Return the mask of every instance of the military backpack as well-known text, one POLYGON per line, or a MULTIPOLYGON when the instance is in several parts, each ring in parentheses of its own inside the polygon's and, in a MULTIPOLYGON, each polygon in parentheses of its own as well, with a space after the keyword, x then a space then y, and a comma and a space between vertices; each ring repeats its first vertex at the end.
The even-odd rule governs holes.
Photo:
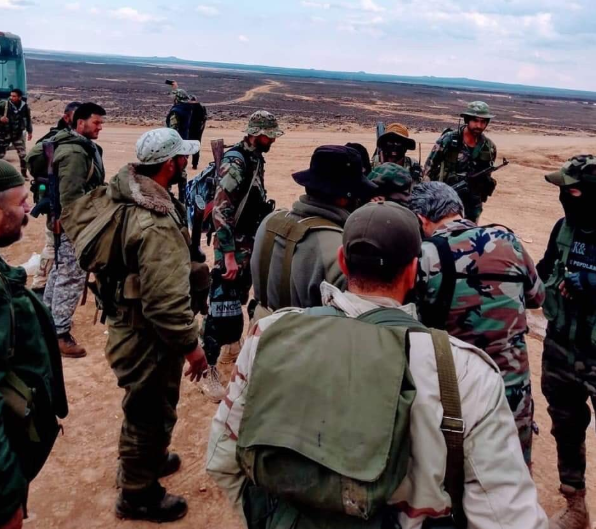
POLYGON ((397 510, 386 505, 407 473, 410 453, 409 416, 416 392, 409 368, 409 331, 431 333, 436 355, 444 414, 442 429, 449 450, 445 486, 452 498, 454 512, 460 513, 463 490, 463 423, 456 375, 448 336, 442 331, 429 330, 399 309, 374 309, 353 320, 332 307, 317 307, 301 313, 289 312, 261 334, 253 367, 237 444, 237 459, 251 484, 244 489, 243 504, 249 529, 398 528, 397 510))

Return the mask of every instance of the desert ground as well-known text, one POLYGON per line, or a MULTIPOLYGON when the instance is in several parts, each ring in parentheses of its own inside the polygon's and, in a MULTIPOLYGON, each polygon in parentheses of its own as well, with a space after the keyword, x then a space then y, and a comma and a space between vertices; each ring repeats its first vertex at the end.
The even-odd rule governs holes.
MULTIPOLYGON (((259 107, 275 109, 286 132, 267 153, 266 181, 270 196, 281 207, 289 207, 302 191, 290 174, 308 166, 311 153, 317 145, 361 142, 372 152, 374 145, 374 123, 378 119, 408 123, 422 147, 422 159, 426 157, 440 130, 451 123, 466 100, 487 99, 503 118, 491 124, 489 132, 499 149, 499 157, 506 156, 511 163, 495 175, 499 184, 483 213, 482 223, 502 223, 517 232, 535 261, 542 257, 551 228, 562 213, 556 188, 544 182, 543 174, 558 167, 572 154, 596 152, 595 108, 579 101, 552 100, 494 94, 476 94, 424 88, 376 86, 336 86, 321 82, 191 71, 150 71, 146 68, 118 68, 75 64, 56 64, 51 61, 32 61, 30 100, 35 120, 34 139, 44 134, 70 100, 96 100, 106 104, 110 115, 98 141, 103 147, 107 175, 114 175, 121 166, 135 160, 134 147, 137 138, 150 126, 161 124, 169 103, 164 78, 176 78, 208 104, 212 118, 205 132, 200 169, 212 159, 208 140, 222 137, 228 145, 241 138, 246 116, 259 107)), ((103 356, 106 328, 92 323, 95 309, 92 301, 77 310, 72 334, 88 348, 88 357, 63 361, 71 414, 63 421, 64 429, 46 466, 30 488, 28 529, 129 527, 148 528, 153 524, 117 521, 112 513, 116 494, 117 442, 120 426, 122 393, 103 356)), ((194 384, 184 379, 172 449, 182 455, 182 470, 163 481, 171 492, 186 495, 190 509, 187 517, 171 526, 179 528, 241 528, 241 522, 204 470, 210 421, 217 407, 204 399, 194 384)), ((550 422, 540 390, 540 311, 535 311, 529 342, 539 436, 534 443, 534 475, 542 504, 549 516, 564 504, 558 493, 555 445, 549 432, 550 422)), ((1 253, 14 266, 25 262, 43 247, 43 219, 32 219, 21 241, 1 253)), ((589 431, 588 500, 596 508, 596 462, 594 434, 589 431)), ((6 158, 16 164, 16 154, 11 150, 6 158)), ((231 366, 223 366, 224 379, 229 377, 231 366)))

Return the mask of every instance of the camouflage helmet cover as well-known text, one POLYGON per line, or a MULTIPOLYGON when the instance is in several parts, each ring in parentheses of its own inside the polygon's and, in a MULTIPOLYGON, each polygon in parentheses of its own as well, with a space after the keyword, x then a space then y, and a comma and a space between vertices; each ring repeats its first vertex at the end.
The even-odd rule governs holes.
POLYGON ((250 116, 247 128, 245 129, 245 133, 252 136, 264 135, 272 139, 277 138, 285 133, 279 128, 278 122, 274 115, 267 111, 261 110, 255 112, 250 116))
POLYGON ((545 179, 549 182, 560 187, 576 185, 584 182, 592 184, 596 184, 596 157, 592 155, 576 155, 568 160, 559 170, 546 175, 545 179))
POLYGON ((468 104, 466 110, 460 114, 463 117, 477 117, 487 119, 491 119, 495 117, 490 111, 488 104, 482 101, 475 101, 468 104))
POLYGON ((368 179, 379 187, 382 195, 389 196, 395 193, 403 195, 404 194, 409 195, 413 181, 409 170, 397 164, 388 162, 382 164, 377 167, 368 175, 368 179))
POLYGON ((176 89, 172 91, 176 103, 181 102, 185 102, 190 100, 190 97, 187 92, 183 89, 176 89))

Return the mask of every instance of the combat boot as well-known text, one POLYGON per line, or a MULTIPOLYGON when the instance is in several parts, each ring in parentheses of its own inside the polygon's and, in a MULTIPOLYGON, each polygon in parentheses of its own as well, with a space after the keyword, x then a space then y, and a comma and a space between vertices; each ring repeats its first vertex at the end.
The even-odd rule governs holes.
POLYGON ((121 519, 138 520, 144 520, 157 523, 173 522, 182 518, 188 513, 188 506, 186 501, 183 497, 167 493, 164 488, 157 484, 149 490, 145 491, 120 491, 116 504, 115 513, 117 518, 121 519))
POLYGON ((181 459, 179 455, 174 452, 168 452, 167 456, 161 469, 158 477, 161 478, 166 477, 175 473, 180 469, 181 465, 181 459))
POLYGON ((214 403, 218 403, 226 396, 226 390, 221 383, 219 378, 219 374, 215 366, 209 366, 208 369, 204 372, 199 384, 199 389, 205 396, 209 400, 214 403))
POLYGON ((555 514, 550 520, 549 525, 549 529, 589 529, 589 516, 585 501, 586 489, 576 489, 568 485, 561 484, 560 491, 563 495, 567 503, 566 507, 555 514))
POLYGON ((63 357, 70 358, 78 358, 85 357, 87 353, 85 348, 77 343, 73 336, 69 332, 62 334, 58 335, 58 341, 60 352, 63 357))
POLYGON ((228 344, 222 347, 222 351, 218 361, 222 364, 231 364, 235 362, 239 355, 241 349, 243 345, 243 339, 240 340, 231 344, 228 344))

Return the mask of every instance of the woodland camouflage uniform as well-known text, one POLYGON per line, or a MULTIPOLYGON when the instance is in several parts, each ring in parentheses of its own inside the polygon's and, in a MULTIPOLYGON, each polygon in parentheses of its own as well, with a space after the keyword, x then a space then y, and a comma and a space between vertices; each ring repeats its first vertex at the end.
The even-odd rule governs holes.
MULTIPOLYGON (((507 399, 514 415, 526 462, 530 465, 531 457, 533 406, 530 383, 530 368, 525 336, 527 331, 526 308, 538 308, 544 300, 545 288, 537 274, 533 261, 514 234, 498 227, 479 227, 467 220, 454 220, 435 232, 433 236, 446 239, 454 259, 455 273, 467 275, 457 279, 445 327, 449 334, 486 351, 497 364, 505 383, 507 399), (474 277, 479 274, 493 274, 518 276, 517 280, 511 282, 474 277)), ((421 305, 431 307, 436 302, 445 276, 436 246, 431 242, 424 242, 420 262, 419 293, 421 305)), ((423 309, 423 319, 426 323, 423 309)))

